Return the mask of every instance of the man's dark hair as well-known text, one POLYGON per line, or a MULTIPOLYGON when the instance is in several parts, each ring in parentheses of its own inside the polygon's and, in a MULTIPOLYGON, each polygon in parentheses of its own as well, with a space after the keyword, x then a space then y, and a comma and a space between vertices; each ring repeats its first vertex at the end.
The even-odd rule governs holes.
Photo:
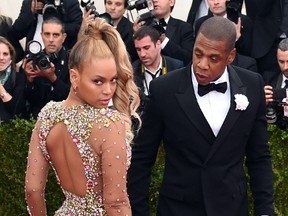
MULTIPOLYGON (((228 46, 228 51, 230 51, 235 47, 236 35, 236 29, 233 23, 227 19, 222 17, 216 16, 214 16, 204 21, 199 30, 197 34, 197 36, 201 33, 202 34, 207 38, 210 40, 221 41, 226 41, 228 46)), ((197 37, 196 38, 197 41, 197 37)))
POLYGON ((43 28, 44 24, 57 24, 62 26, 61 31, 61 33, 64 33, 65 31, 65 26, 63 22, 59 19, 56 17, 50 17, 44 20, 43 21, 42 26, 42 30, 43 32, 43 28))
POLYGON ((281 40, 278 46, 279 49, 284 52, 287 51, 288 51, 288 38, 284 38, 286 39, 281 40))
POLYGON ((159 32, 154 28, 151 26, 145 26, 145 25, 143 26, 134 34, 133 39, 136 40, 140 40, 145 37, 148 36, 150 37, 152 42, 153 42, 155 45, 158 40, 159 40, 160 36, 159 32))
MULTIPOLYGON (((124 0, 124 7, 127 8, 128 6, 128 0, 124 0)), ((106 4, 107 0, 104 0, 104 4, 106 4)))

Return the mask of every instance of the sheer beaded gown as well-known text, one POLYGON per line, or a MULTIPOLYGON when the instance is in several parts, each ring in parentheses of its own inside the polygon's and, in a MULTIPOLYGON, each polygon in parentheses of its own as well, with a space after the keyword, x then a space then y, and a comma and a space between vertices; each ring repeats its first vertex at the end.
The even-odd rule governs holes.
POLYGON ((46 215, 45 198, 45 180, 48 173, 49 165, 53 168, 66 198, 62 205, 55 213, 55 215, 85 215, 94 216, 117 215, 130 215, 131 211, 126 189, 126 173, 130 163, 131 153, 130 145, 126 142, 125 135, 125 127, 124 122, 121 118, 121 114, 117 111, 106 108, 98 109, 88 105, 77 105, 70 107, 65 107, 64 102, 50 102, 44 107, 39 115, 38 121, 33 131, 30 144, 26 179, 34 188, 26 188, 27 191, 32 191, 26 197, 28 205, 28 210, 38 207, 36 215, 46 215), (38 203, 33 202, 33 196, 41 196, 42 203, 38 203), (35 171, 40 164, 42 168, 41 171, 35 171))

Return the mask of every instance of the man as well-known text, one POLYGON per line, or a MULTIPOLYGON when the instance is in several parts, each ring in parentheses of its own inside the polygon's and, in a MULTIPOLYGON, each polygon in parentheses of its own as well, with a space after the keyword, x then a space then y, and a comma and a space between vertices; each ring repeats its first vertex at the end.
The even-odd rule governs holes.
POLYGON ((286 38, 281 41, 278 46, 277 52, 278 70, 276 71, 266 71, 263 73, 263 77, 267 85, 264 87, 266 98, 266 103, 272 102, 275 99, 280 99, 278 100, 282 101, 282 99, 287 97, 286 94, 286 88, 288 88, 288 38, 286 38), (273 89, 277 89, 277 95, 274 95, 273 94, 273 89), (270 76, 272 72, 273 76, 270 76))
MULTIPOLYGON (((253 34, 253 41, 251 55, 257 60, 258 70, 262 73, 268 70, 272 71, 276 71, 278 67, 277 58, 277 49, 279 42, 283 39, 288 37, 288 0, 265 0, 267 1, 259 0, 246 1, 253 3, 254 7, 252 7, 254 11, 253 16, 254 27, 253 34)), ((273 76, 272 74, 269 75, 273 76)))
MULTIPOLYGON (((250 18, 242 14, 238 14, 240 15, 240 19, 238 19, 238 23, 236 24, 235 24, 237 35, 237 41, 235 46, 237 51, 237 53, 239 53, 246 56, 251 56, 252 40, 253 26, 252 22, 250 18)), ((208 15, 204 16, 197 20, 196 19, 195 28, 195 36, 197 33, 199 28, 204 21, 213 16, 221 16, 227 18, 227 5, 229 4, 239 8, 240 6, 233 2, 233 3, 229 1, 225 0, 216 0, 218 1, 211 0, 207 0, 209 8, 209 12, 208 15)))
POLYGON ((163 141, 165 152, 165 167, 162 185, 160 189, 157 212, 157 216, 177 216, 182 215, 205 216, 248 216, 247 184, 243 164, 245 158, 250 178, 250 183, 254 198, 254 215, 273 215, 273 179, 270 154, 267 139, 267 123, 265 117, 265 100, 261 75, 250 71, 229 65, 234 60, 236 32, 234 25, 224 17, 212 17, 204 22, 200 29, 196 39, 193 54, 193 64, 160 77, 150 83, 150 96, 144 111, 142 127, 133 145, 132 160, 128 178, 128 191, 132 207, 133 216, 149 216, 148 198, 151 169, 155 161, 160 142, 163 141))
MULTIPOLYGON (((192 26, 189 24, 181 20, 173 18, 171 14, 175 4, 175 0, 153 0, 154 4, 154 8, 153 12, 157 19, 164 19, 167 24, 165 33, 162 34, 160 38, 161 44, 161 54, 168 56, 178 59, 184 62, 184 65, 187 65, 191 60, 193 46, 194 42, 193 37, 192 26)), ((143 23, 141 21, 139 24, 137 19, 134 23, 134 33, 143 23)))
MULTIPOLYGON (((26 37, 26 46, 29 41, 33 40, 37 40, 43 45, 44 45, 40 34, 43 20, 44 19, 43 12, 45 12, 45 5, 43 0, 23 0, 19 16, 15 21, 9 34, 18 40, 20 40, 26 37)), ((59 3, 60 5, 56 7, 58 12, 57 17, 65 24, 65 33, 67 34, 67 38, 65 42, 65 48, 71 49, 77 40, 77 36, 82 20, 82 12, 80 8, 78 0, 60 0, 59 3)), ((47 1, 52 3, 55 7, 57 1, 47 1)))
POLYGON ((30 112, 36 117, 39 112, 44 105, 51 100, 58 101, 64 100, 68 95, 70 89, 70 85, 68 65, 68 59, 69 57, 68 52, 63 45, 66 35, 63 23, 58 19, 53 17, 43 21, 41 34, 45 47, 44 52, 48 57, 55 53, 57 54, 57 58, 52 60, 48 69, 41 70, 38 66, 35 67, 32 60, 25 59, 24 63, 22 67, 27 78, 27 82, 25 92, 26 97, 30 105, 30 112))
POLYGON ((152 27, 148 26, 143 26, 134 34, 134 42, 139 58, 140 59, 133 62, 133 67, 135 79, 135 82, 140 89, 141 94, 148 95, 149 91, 149 87, 150 81, 161 75, 163 75, 170 71, 183 67, 184 65, 182 61, 172 58, 167 56, 161 55, 161 43, 159 39, 160 36, 158 31, 152 27))
POLYGON ((125 44, 130 57, 131 61, 132 62, 138 59, 137 53, 134 46, 133 37, 133 25, 125 16, 124 18, 124 14, 128 6, 128 0, 104 0, 105 8, 106 12, 111 16, 113 25, 117 30, 120 33, 121 37, 125 44))

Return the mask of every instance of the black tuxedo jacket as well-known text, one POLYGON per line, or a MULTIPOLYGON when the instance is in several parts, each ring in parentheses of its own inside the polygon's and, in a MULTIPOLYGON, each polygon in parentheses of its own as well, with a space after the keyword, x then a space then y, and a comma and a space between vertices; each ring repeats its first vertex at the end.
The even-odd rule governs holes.
POLYGON ((278 36, 279 31, 282 18, 281 5, 281 0, 264 0, 266 1, 260 0, 251 0, 255 6, 254 25, 253 36, 252 53, 252 57, 256 58, 260 58, 269 52, 275 41, 278 36))
POLYGON ((262 75, 265 82, 265 84, 270 85, 274 88, 281 88, 282 83, 283 79, 283 75, 279 67, 277 71, 264 71, 264 73, 262 75))
POLYGON ((133 62, 138 59, 138 55, 136 50, 135 47, 133 37, 133 25, 126 17, 122 17, 116 28, 119 33, 120 33, 121 37, 125 44, 131 60, 131 62, 133 62))
POLYGON ((236 55, 232 63, 234 65, 245 69, 250 70, 254 72, 258 72, 256 60, 254 58, 236 53, 236 55))
POLYGON ((128 191, 132 207, 133 216, 149 216, 148 197, 151 169, 156 159, 158 148, 162 139, 165 151, 165 169, 158 202, 158 215, 173 216, 183 215, 236 216, 248 216, 247 184, 243 166, 245 155, 255 202, 255 215, 273 215, 273 179, 269 149, 267 141, 267 124, 265 116, 265 98, 263 88, 263 81, 261 75, 233 66, 228 66, 231 94, 231 103, 229 111, 217 137, 215 137, 198 104, 192 84, 191 71, 191 64, 186 67, 169 73, 151 82, 149 100, 143 115, 143 124, 133 146, 132 161, 128 174, 128 191), (243 111, 235 110, 236 105, 234 99, 235 94, 245 95, 249 101, 248 107, 243 111))
POLYGON ((169 41, 161 52, 162 54, 183 61, 186 66, 192 59, 192 52, 194 44, 194 40, 191 25, 181 20, 170 17, 165 34, 169 39, 169 41))
POLYGON ((188 14, 187 20, 188 24, 189 22, 191 26, 193 26, 195 21, 196 15, 200 6, 201 2, 203 1, 201 0, 193 0, 191 6, 191 7, 188 14))
MULTIPOLYGON (((241 32, 241 36, 237 41, 235 45, 237 52, 243 55, 250 56, 251 56, 252 40, 253 30, 253 26, 252 21, 249 17, 242 14, 241 13, 240 19, 241 17, 241 27, 242 25, 241 32)), ((208 15, 202 17, 197 20, 196 19, 195 28, 195 35, 197 35, 197 33, 200 27, 203 22, 211 17, 213 17, 213 14, 209 11, 208 15)))

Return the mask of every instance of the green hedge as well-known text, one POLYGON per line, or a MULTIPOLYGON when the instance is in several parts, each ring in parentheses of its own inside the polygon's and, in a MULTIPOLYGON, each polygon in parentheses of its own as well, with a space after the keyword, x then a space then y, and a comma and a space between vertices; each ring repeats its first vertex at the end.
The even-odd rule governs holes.
MULTIPOLYGON (((24 182, 26 166, 26 160, 28 149, 28 145, 30 137, 35 122, 32 118, 31 120, 16 119, 9 123, 3 124, 0 125, 0 205, 0 216, 23 215, 28 215, 27 213, 24 192, 24 182)), ((288 132, 277 129, 274 125, 269 127, 270 137, 270 142, 273 165, 275 190, 275 210, 278 216, 288 216, 288 132)), ((59 208, 63 200, 63 195, 55 179, 54 173, 51 171, 49 174, 46 193, 48 215, 53 215, 54 211, 59 208)), ((163 148, 160 148, 157 161, 154 167, 151 188, 150 207, 154 216, 157 202, 158 192, 159 185, 162 179, 163 167, 164 169, 163 157, 164 153, 163 148)))

